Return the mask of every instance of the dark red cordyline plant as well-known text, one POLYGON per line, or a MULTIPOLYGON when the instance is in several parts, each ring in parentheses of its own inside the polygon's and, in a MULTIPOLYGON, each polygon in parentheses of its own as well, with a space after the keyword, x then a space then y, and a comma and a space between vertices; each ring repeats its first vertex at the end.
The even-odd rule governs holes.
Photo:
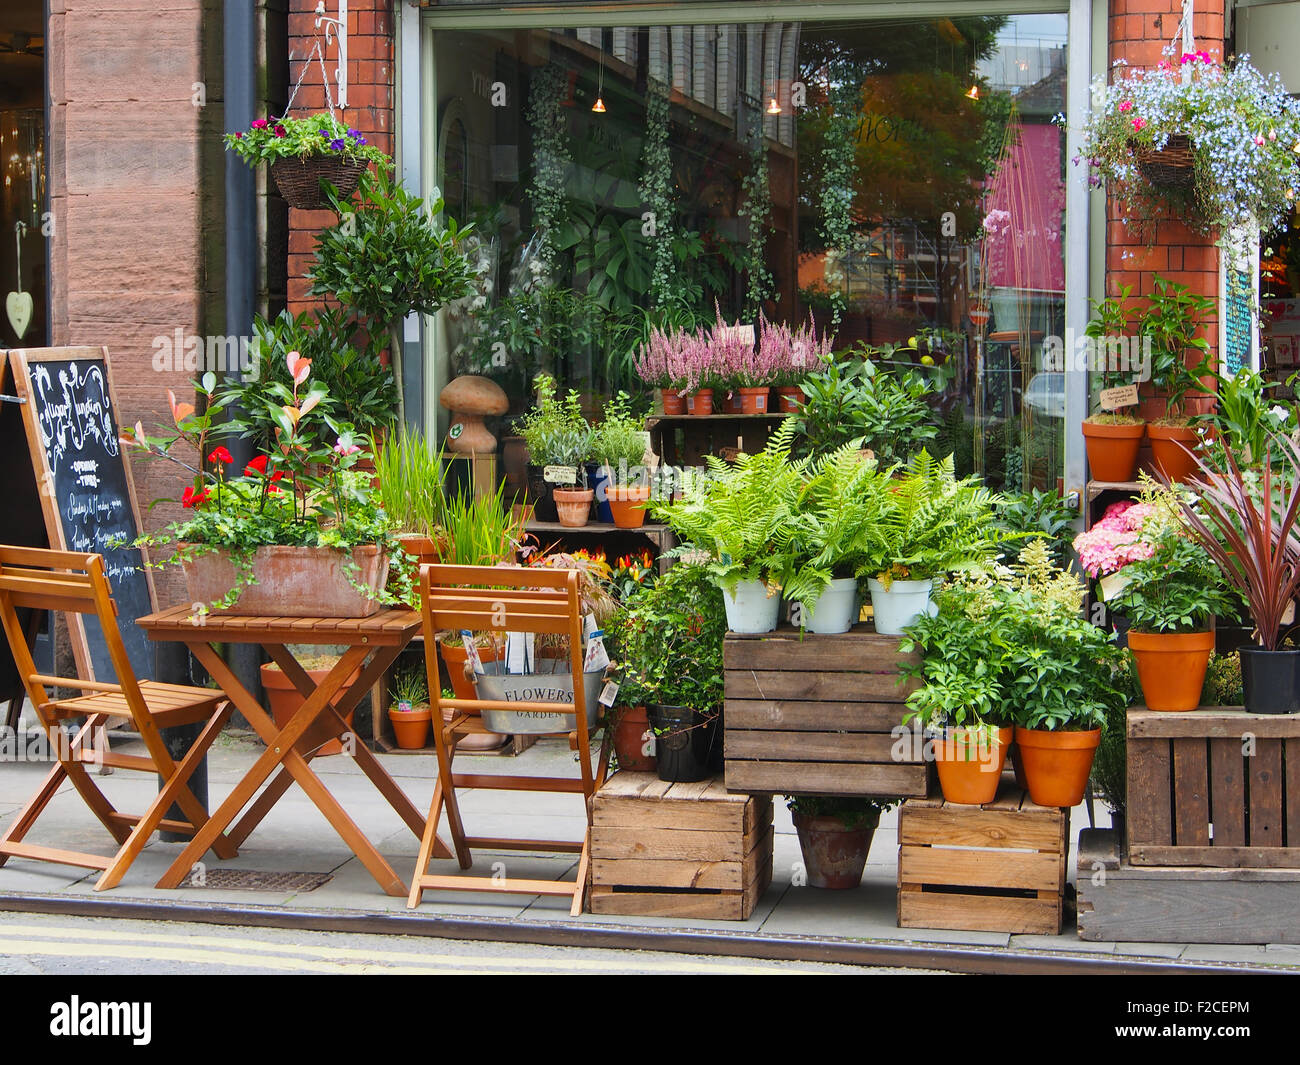
MULTIPOLYGON (((1258 497, 1229 450, 1222 453, 1224 469, 1213 463, 1199 450, 1193 453, 1198 469, 1195 477, 1188 485, 1197 496, 1194 505, 1181 500, 1181 509, 1192 534, 1214 560, 1227 580, 1245 599, 1256 626, 1256 639, 1264 650, 1276 650, 1281 640, 1282 620, 1300 587, 1300 449, 1289 438, 1274 436, 1259 472, 1258 497), (1279 448, 1285 461, 1283 475, 1276 479, 1271 468, 1272 449, 1279 448), (1273 504, 1275 486, 1281 502, 1273 504)), ((1168 488, 1170 481, 1157 471, 1158 480, 1168 488)))

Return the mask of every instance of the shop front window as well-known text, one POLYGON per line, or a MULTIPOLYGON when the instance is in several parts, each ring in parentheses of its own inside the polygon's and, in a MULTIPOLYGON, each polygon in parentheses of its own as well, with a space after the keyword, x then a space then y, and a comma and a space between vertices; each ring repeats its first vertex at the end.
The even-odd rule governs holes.
POLYGON ((833 332, 840 357, 911 363, 934 382, 935 449, 954 455, 958 472, 979 471, 995 486, 1056 488, 1063 469, 1064 375, 1040 369, 1044 337, 1064 333, 1064 129, 1053 120, 1065 107, 1065 14, 914 20, 435 32, 438 185, 451 216, 473 223, 479 288, 449 312, 445 373, 485 373, 505 387, 516 413, 529 406, 533 376, 543 371, 582 393, 593 413, 618 389, 650 398, 634 369, 635 354, 650 327, 756 322, 759 316, 833 332))

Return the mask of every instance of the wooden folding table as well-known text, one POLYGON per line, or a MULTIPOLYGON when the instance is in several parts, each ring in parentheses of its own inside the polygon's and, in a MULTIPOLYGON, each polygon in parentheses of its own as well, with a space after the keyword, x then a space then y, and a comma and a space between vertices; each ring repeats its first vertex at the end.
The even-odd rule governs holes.
MULTIPOLYGON (((241 820, 227 833, 237 847, 245 840, 295 780, 389 896, 406 897, 409 890, 308 765, 315 751, 331 739, 343 739, 345 748, 418 840, 422 839, 426 820, 344 719, 422 627, 420 612, 394 608, 360 619, 195 615, 191 607, 177 607, 138 619, 152 640, 184 642, 268 746, 263 754, 159 881, 158 888, 178 888, 217 837, 249 806, 241 820), (244 687, 212 645, 249 642, 262 646, 304 697, 304 703, 284 728, 277 727, 256 699, 244 687), (317 686, 288 649, 289 645, 346 645, 344 655, 317 686), (279 773, 250 807, 250 802, 276 769, 279 773), (360 668, 360 678, 344 691, 346 680, 360 668)), ((440 838, 436 842, 439 857, 453 856, 440 838)))

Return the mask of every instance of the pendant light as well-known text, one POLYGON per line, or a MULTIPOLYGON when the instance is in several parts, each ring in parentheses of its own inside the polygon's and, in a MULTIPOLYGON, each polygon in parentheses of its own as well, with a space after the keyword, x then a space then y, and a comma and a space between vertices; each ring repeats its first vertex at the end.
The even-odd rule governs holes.
POLYGON ((599 54, 600 63, 599 67, 598 86, 597 98, 591 109, 593 113, 603 114, 607 111, 603 98, 603 58, 604 52, 602 47, 599 54))

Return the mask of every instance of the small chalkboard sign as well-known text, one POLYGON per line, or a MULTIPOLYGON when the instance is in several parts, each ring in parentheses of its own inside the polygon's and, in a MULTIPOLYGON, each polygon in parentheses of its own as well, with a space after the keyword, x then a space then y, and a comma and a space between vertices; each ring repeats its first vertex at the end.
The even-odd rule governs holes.
MULTIPOLYGON (((42 516, 51 548, 102 555, 118 613, 119 630, 133 668, 141 677, 155 674, 153 646, 134 621, 155 609, 154 585, 138 548, 109 545, 117 540, 129 545, 140 531, 131 471, 121 445, 106 348, 78 347, 72 348, 18 349, 9 352, 9 364, 20 405, 33 478, 27 490, 36 499, 5 499, 5 507, 36 508, 42 516)), ((77 668, 83 679, 116 680, 98 620, 92 616, 67 616, 77 668)))

